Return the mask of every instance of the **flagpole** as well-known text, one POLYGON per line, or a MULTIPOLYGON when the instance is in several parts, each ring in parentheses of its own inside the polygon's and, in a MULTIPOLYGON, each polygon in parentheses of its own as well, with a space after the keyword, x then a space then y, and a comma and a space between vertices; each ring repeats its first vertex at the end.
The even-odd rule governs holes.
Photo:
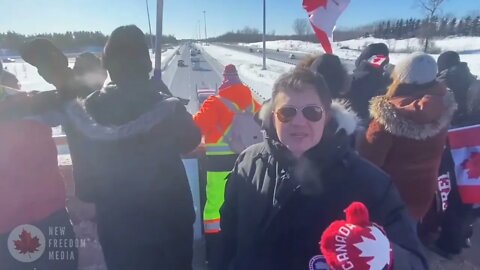
POLYGON ((146 4, 147 14, 149 29, 150 39, 152 54, 154 50, 154 38, 153 38, 151 25, 150 14, 149 9, 148 0, 145 0, 146 4))
POLYGON ((262 70, 266 70, 267 69, 266 64, 266 0, 263 0, 263 39, 263 66, 262 70))
POLYGON ((163 0, 157 0, 157 6, 156 27, 156 32, 155 53, 155 60, 154 79, 157 80, 161 80, 162 73, 161 66, 161 60, 162 46, 161 41, 162 37, 163 17, 163 0))

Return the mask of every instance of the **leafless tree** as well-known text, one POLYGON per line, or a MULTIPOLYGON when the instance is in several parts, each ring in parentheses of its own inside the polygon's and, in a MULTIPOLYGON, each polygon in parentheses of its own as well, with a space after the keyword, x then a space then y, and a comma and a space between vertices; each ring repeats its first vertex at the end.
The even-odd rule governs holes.
POLYGON ((431 25, 432 23, 432 19, 437 16, 440 11, 440 6, 447 0, 417 0, 418 1, 418 5, 425 13, 427 22, 428 25, 421 32, 424 48, 424 52, 427 52, 429 45, 430 40, 434 34, 435 30, 435 25, 431 25))
POLYGON ((306 19, 305 19, 297 18, 299 19, 295 19, 292 26, 295 34, 299 36, 303 36, 307 35, 309 26, 306 19))

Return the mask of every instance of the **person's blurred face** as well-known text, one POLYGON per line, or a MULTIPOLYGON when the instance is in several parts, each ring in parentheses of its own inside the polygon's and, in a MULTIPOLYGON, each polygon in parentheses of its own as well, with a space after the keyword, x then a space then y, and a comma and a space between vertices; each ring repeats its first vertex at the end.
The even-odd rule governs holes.
POLYGON ((296 91, 289 89, 282 91, 275 97, 273 110, 274 118, 274 123, 277 135, 281 143, 285 145, 294 155, 295 157, 299 157, 304 153, 319 143, 322 137, 326 120, 326 112, 320 99, 313 86, 309 85, 305 85, 301 91, 296 91))

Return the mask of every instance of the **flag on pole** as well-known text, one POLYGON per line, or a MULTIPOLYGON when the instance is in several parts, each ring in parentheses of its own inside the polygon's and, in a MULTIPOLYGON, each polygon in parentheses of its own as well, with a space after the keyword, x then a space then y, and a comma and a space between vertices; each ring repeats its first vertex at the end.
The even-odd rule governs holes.
POLYGON ((472 126, 450 130, 448 136, 452 156, 454 163, 454 167, 458 189, 463 202, 467 204, 473 204, 480 203, 480 125, 472 126))
POLYGON ((330 40, 333 39, 333 33, 337 21, 340 16, 350 3, 350 0, 303 0, 303 6, 307 13, 311 24, 314 31, 320 43, 324 49, 326 53, 330 54, 334 53, 332 47, 330 40))

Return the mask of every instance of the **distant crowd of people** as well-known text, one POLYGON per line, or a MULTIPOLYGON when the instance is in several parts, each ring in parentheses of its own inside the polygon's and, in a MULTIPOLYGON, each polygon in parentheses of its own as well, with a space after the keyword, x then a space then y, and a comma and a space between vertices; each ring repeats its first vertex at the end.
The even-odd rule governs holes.
MULTIPOLYGON (((369 44, 358 57, 353 74, 349 74, 337 55, 327 54, 306 57, 293 70, 281 75, 273 85, 270 99, 262 103, 241 80, 235 65, 225 65, 222 83, 216 95, 209 97, 192 116, 182 102, 160 81, 150 78, 152 64, 143 32, 134 25, 120 26, 112 32, 100 59, 90 53, 79 54, 73 68, 69 68, 67 57, 47 39, 37 39, 24 44, 20 54, 56 90, 24 92, 15 76, 0 67, 0 261, 4 269, 19 269, 24 264, 12 257, 7 244, 12 230, 21 224, 30 224, 47 233, 51 226, 65 226, 66 237, 75 238, 66 204, 65 186, 57 162, 57 151, 50 128, 61 125, 66 135, 71 156, 76 197, 95 206, 98 235, 108 270, 192 269, 194 205, 181 155, 195 153, 201 161, 203 228, 206 241, 206 259, 211 270, 326 269, 428 269, 423 244, 448 259, 470 246, 474 223, 480 212, 473 204, 463 202, 456 183, 455 167, 448 139, 448 129, 480 125, 480 83, 455 51, 444 52, 438 58, 419 52, 406 55, 395 66, 391 64, 387 44, 369 44), (450 175, 448 196, 444 198, 439 190, 439 176, 450 175), (111 81, 105 85, 107 75, 111 81)), ((53 263, 46 253, 30 265, 39 269, 78 269, 77 260, 53 263)))

